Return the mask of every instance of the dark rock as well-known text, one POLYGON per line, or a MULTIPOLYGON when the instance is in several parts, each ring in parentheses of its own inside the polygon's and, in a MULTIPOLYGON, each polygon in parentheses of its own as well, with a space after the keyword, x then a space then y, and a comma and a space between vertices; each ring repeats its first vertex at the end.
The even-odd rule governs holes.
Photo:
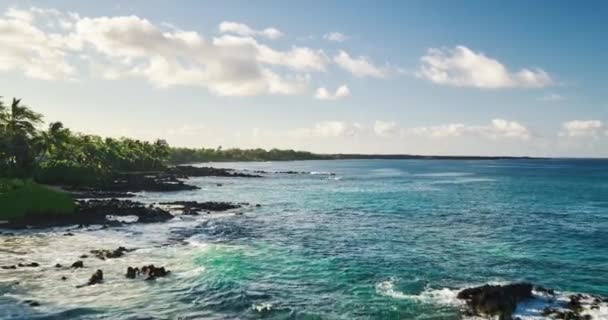
POLYGON ((17 266, 13 265, 9 265, 11 266, 3 266, 0 268, 8 270, 9 269, 17 269, 17 266))
POLYGON ((83 261, 78 261, 74 262, 71 266, 71 268, 84 268, 84 265, 83 261))
POLYGON ((26 264, 20 263, 17 265, 20 267, 39 267, 40 265, 38 263, 34 262, 26 264))
POLYGON ((74 234, 70 232, 62 234, 65 236, 74 236, 74 234))
POLYGON ((117 174, 111 181, 106 183, 101 189, 105 191, 132 192, 150 191, 157 192, 182 191, 199 189, 199 187, 187 184, 180 179, 187 178, 183 174, 168 172, 133 173, 117 174))
POLYGON ((256 204, 255 207, 261 207, 261 204, 256 204))
POLYGON ((98 269, 91 277, 88 282, 87 284, 90 285, 98 284, 102 282, 103 280, 103 271, 98 269))
POLYGON ((127 192, 92 190, 76 190, 71 191, 72 197, 76 199, 99 199, 122 198, 130 198, 137 196, 133 193, 127 192))
POLYGON ((130 252, 131 250, 121 246, 114 250, 109 250, 105 249, 99 250, 95 250, 89 251, 93 254, 98 258, 102 260, 122 257, 126 252, 130 252))
POLYGON ((138 202, 126 200, 108 199, 110 200, 99 200, 77 201, 77 208, 75 213, 68 215, 54 215, 50 214, 44 215, 28 215, 18 221, 13 221, 7 225, 11 228, 45 227, 71 225, 78 225, 81 227, 88 225, 98 224, 103 225, 121 225, 121 222, 107 220, 107 215, 122 216, 137 216, 137 223, 144 223, 163 222, 172 219, 173 215, 163 209, 155 207, 148 207, 138 202))
POLYGON ((62 276, 61 279, 62 281, 66 281, 67 279, 67 277, 66 276, 62 276))
POLYGON ((174 218, 171 214, 166 211, 156 207, 145 207, 142 203, 126 200, 109 199, 111 200, 98 200, 80 201, 78 202, 80 215, 83 216, 102 217, 104 223, 107 223, 106 216, 110 213, 115 216, 134 216, 138 217, 138 222, 142 223, 163 222, 174 218))
POLYGON ((103 281, 103 271, 98 269, 90 278, 86 284, 77 286, 77 288, 81 288, 87 286, 89 286, 102 283, 103 281))
POLYGON ((532 297, 532 284, 528 283, 516 283, 505 285, 486 285, 462 290, 458 293, 457 298, 466 300, 467 304, 473 313, 477 315, 486 315, 497 316, 502 320, 512 319, 512 313, 515 311, 517 304, 521 301, 532 297))
POLYGON ((200 213, 203 211, 224 211, 239 208, 241 207, 241 205, 227 202, 216 202, 210 201, 206 202, 186 201, 177 201, 173 202, 169 202, 159 203, 162 205, 176 206, 179 211, 180 209, 182 214, 195 215, 200 213))
POLYGON ((55 265, 55 268, 62 268, 62 265, 58 263, 55 265))
POLYGON ((78 258, 84 259, 88 258, 88 255, 84 254, 82 255, 78 258))
POLYGON ((135 267, 137 268, 128 267, 127 270, 126 274, 126 278, 133 279, 135 279, 138 274, 139 276, 140 271, 139 268, 135 267))
POLYGON ((141 268, 141 274, 147 278, 144 280, 153 280, 159 277, 163 277, 167 276, 170 272, 163 267, 158 268, 153 265, 149 265, 141 268))
POLYGON ((36 307, 40 306, 40 303, 36 301, 32 300, 24 300, 23 302, 27 304, 32 307, 36 307))
POLYGON ((534 286, 534 290, 539 291, 537 292, 545 293, 551 295, 555 295, 555 294, 554 290, 550 288, 546 288, 541 286, 534 286))
POLYGON ((244 177, 248 178, 257 177, 262 177, 259 175, 254 175, 236 171, 232 169, 219 168, 205 167, 198 167, 183 165, 170 168, 168 172, 176 174, 186 177, 206 177, 210 176, 221 177, 244 177))
POLYGON ((580 294, 574 294, 576 295, 572 295, 569 297, 569 301, 566 307, 577 313, 579 313, 583 308, 581 300, 585 297, 584 296, 580 294))

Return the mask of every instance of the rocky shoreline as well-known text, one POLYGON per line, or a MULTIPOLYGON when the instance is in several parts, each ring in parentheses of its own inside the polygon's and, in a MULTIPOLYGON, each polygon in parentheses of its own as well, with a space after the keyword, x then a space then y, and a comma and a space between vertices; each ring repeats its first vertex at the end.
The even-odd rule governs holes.
POLYGON ((500 320, 511 320, 519 318, 513 316, 518 304, 533 299, 537 294, 546 296, 548 300, 553 302, 553 304, 542 309, 541 314, 545 319, 588 320, 593 320, 592 316, 583 312, 587 310, 599 309, 601 303, 608 303, 608 297, 604 297, 596 295, 574 294, 569 295, 567 301, 563 302, 558 301, 555 290, 534 285, 531 283, 524 282, 501 285, 486 285, 464 289, 457 293, 457 298, 466 301, 466 308, 463 312, 466 316, 496 317, 500 320))
POLYGON ((161 172, 148 172, 116 174, 112 180, 97 187, 58 186, 62 189, 70 193, 76 201, 76 211, 72 214, 67 215, 49 214, 31 214, 17 220, 6 222, 0 226, 9 229, 42 228, 73 225, 85 226, 90 225, 117 226, 126 223, 155 223, 168 221, 178 215, 193 215, 237 209, 250 204, 246 203, 181 201, 147 204, 127 199, 135 197, 137 192, 174 192, 200 189, 199 187, 188 184, 184 181, 190 177, 217 177, 258 178, 262 176, 249 174, 229 169, 206 167, 182 166, 175 166, 161 172), (126 222, 120 217, 130 217, 135 219, 131 222, 126 222))

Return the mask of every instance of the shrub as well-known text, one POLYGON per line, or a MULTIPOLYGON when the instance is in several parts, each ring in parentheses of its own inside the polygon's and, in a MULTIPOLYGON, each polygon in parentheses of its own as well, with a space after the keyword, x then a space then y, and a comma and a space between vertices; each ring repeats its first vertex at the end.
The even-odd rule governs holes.
POLYGON ((34 178, 36 182, 55 185, 84 186, 96 186, 105 175, 103 171, 92 167, 79 164, 70 161, 58 160, 43 162, 36 170, 34 173, 34 178))
POLYGON ((7 221, 11 221, 25 217, 27 215, 53 215, 72 214, 75 210, 75 205, 74 201, 70 195, 64 192, 56 191, 34 183, 25 181, 23 185, 4 192, 0 194, 0 220, 7 221))

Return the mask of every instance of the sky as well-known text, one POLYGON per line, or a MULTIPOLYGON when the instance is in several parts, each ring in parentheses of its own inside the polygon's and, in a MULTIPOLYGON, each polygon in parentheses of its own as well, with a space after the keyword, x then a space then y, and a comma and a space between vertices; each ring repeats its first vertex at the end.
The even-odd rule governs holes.
POLYGON ((324 153, 363 153, 448 155, 491 155, 580 157, 608 157, 608 40, 608 2, 600 1, 381 1, 8 1, 0 0, 0 97, 20 97, 25 104, 45 115, 46 122, 60 121, 77 132, 152 140, 161 137, 173 145, 192 147, 288 148, 324 153))

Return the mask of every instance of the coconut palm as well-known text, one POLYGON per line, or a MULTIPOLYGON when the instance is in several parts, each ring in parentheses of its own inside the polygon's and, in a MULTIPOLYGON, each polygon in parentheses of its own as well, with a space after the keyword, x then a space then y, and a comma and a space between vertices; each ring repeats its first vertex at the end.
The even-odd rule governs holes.
POLYGON ((32 144, 33 140, 36 135, 36 126, 42 122, 42 115, 33 111, 28 107, 20 104, 21 100, 13 98, 11 105, 3 114, 3 118, 0 120, 3 124, 4 136, 6 140, 7 146, 6 150, 9 169, 9 174, 20 176, 30 174, 34 164, 34 149, 32 144))
POLYGON ((37 139, 40 145, 40 155, 43 160, 50 157, 56 156, 61 157, 71 137, 71 133, 69 129, 64 127, 61 122, 52 122, 46 131, 42 131, 37 139))

